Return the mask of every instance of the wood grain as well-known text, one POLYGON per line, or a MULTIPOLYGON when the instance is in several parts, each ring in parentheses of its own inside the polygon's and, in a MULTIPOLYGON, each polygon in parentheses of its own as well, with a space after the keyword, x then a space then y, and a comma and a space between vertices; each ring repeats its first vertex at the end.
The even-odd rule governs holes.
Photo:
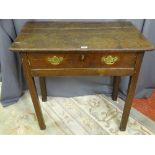
POLYGON ((40 22, 28 22, 24 27, 12 45, 10 50, 23 52, 24 51, 29 52, 36 51, 34 52, 42 51, 40 52, 51 51, 49 52, 56 51, 60 51, 58 52, 67 51, 111 51, 120 51, 124 50, 125 52, 130 51, 149 51, 154 49, 154 46, 149 42, 145 38, 131 23, 127 22, 105 22, 89 23, 83 22, 85 23, 79 22, 40 22), (87 49, 82 49, 81 46, 87 46, 87 49))
POLYGON ((114 76, 112 100, 116 100, 118 95, 120 76, 132 76, 129 84, 128 93, 125 104, 120 126, 120 130, 124 131, 126 128, 134 94, 141 64, 144 52, 153 50, 154 46, 129 22, 58 22, 27 22, 12 45, 10 49, 15 52, 20 52, 23 62, 23 66, 30 93, 37 117, 40 128, 45 129, 45 125, 34 81, 34 77, 37 76, 40 78, 41 93, 43 102, 47 100, 46 84, 45 77, 50 76, 114 76), (59 63, 54 63, 53 56, 59 63))
POLYGON ((46 53, 32 53, 28 54, 28 58, 32 69, 41 69, 60 68, 119 68, 134 68, 136 57, 136 53, 128 53, 126 54, 122 52, 122 53, 111 52, 105 53, 98 53, 94 52, 90 54, 84 53, 79 54, 75 52, 76 53, 66 53, 62 54, 57 52, 56 53, 52 53, 48 52, 46 53), (101 61, 102 57, 106 57, 105 58, 108 56, 117 57, 118 59, 118 61, 111 65, 106 64, 106 63, 101 61), (48 58, 51 58, 55 56, 64 58, 63 59, 63 61, 58 65, 52 65, 48 60, 48 58))
POLYGON ((138 79, 138 77, 140 70, 141 65, 143 58, 144 53, 140 53, 142 54, 138 54, 136 62, 135 71, 135 73, 131 76, 128 88, 128 92, 124 107, 123 113, 121 121, 120 128, 121 131, 125 131, 126 129, 127 124, 131 108, 133 99, 134 97, 135 92, 136 88, 136 84, 138 79))
POLYGON ((133 75, 134 73, 134 69, 130 68, 123 69, 119 68, 118 69, 114 68, 108 69, 110 68, 105 69, 107 68, 62 68, 58 69, 32 69, 31 72, 32 76, 92 76, 90 75, 95 76, 122 76, 133 75))
POLYGON ((113 87, 112 98, 115 102, 116 101, 118 96, 119 90, 119 86, 121 78, 120 76, 114 76, 113 79, 113 87))
POLYGON ((47 94, 46 85, 46 81, 45 77, 39 77, 40 86, 42 98, 42 101, 45 102, 47 101, 47 94))
POLYGON ((41 130, 43 130, 47 127, 46 126, 44 122, 44 119, 42 113, 39 101, 36 89, 34 79, 31 75, 31 71, 30 70, 28 61, 26 53, 22 53, 21 58, 22 56, 23 63, 23 67, 25 76, 29 90, 31 97, 34 107, 35 111, 38 121, 39 125, 41 130))

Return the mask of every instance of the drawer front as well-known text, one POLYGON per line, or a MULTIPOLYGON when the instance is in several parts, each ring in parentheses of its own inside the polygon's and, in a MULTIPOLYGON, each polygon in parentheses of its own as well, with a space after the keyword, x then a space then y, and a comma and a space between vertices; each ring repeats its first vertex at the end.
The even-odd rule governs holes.
POLYGON ((83 67, 83 65, 84 61, 81 58, 81 54, 61 54, 57 53, 53 54, 48 53, 44 54, 38 53, 32 53, 34 54, 29 54, 28 56, 31 66, 31 67, 35 69, 36 68, 43 69, 48 68, 46 69, 51 68, 74 68, 81 67, 79 68, 83 67))
POLYGON ((119 53, 110 52, 106 53, 91 53, 87 54, 87 53, 80 54, 72 53, 73 54, 67 53, 63 54, 57 53, 53 54, 49 53, 34 53, 28 54, 28 58, 32 69, 40 69, 59 68, 103 68, 101 67, 108 68, 134 68, 136 58, 136 54, 130 53, 119 53))
POLYGON ((90 67, 96 67, 113 68, 134 68, 135 64, 136 56, 136 54, 124 53, 126 54, 122 53, 106 53, 102 54, 103 53, 99 54, 95 54, 97 55, 90 54, 88 55, 86 62, 87 60, 87 65, 90 67))

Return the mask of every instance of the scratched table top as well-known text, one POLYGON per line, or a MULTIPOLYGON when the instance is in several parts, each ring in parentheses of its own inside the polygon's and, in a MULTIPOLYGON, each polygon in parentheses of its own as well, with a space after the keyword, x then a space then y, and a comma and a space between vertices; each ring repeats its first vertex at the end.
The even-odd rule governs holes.
POLYGON ((154 49, 154 46, 142 35, 138 29, 129 22, 33 22, 33 21, 25 24, 20 33, 12 45, 10 50, 17 52, 25 52, 23 51, 29 52, 46 51, 50 52, 55 51, 100 51, 138 51, 136 52, 144 51, 150 51, 154 49))

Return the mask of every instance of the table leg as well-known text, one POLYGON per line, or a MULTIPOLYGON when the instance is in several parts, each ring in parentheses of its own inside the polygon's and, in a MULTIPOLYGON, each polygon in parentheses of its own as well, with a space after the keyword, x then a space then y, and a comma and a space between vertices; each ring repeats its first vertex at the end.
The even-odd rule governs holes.
POLYGON ((28 86, 31 97, 34 107, 35 111, 38 121, 41 131, 42 130, 46 128, 46 124, 45 126, 44 120, 41 109, 38 96, 37 93, 35 84, 34 79, 31 75, 31 73, 28 60, 27 61, 27 56, 24 52, 22 55, 23 63, 23 67, 25 76, 28 86))
POLYGON ((112 96, 112 100, 116 101, 118 96, 119 89, 119 85, 121 77, 119 76, 114 76, 113 79, 113 89, 112 96))
POLYGON ((45 77, 39 77, 40 87, 41 91, 42 99, 43 102, 47 101, 47 96, 46 83, 45 77))
POLYGON ((143 53, 141 54, 136 54, 138 55, 137 58, 135 66, 135 71, 134 75, 131 76, 129 83, 127 98, 126 99, 124 108, 121 121, 120 128, 121 131, 125 131, 126 129, 127 124, 130 112, 132 105, 132 103, 134 96, 136 88, 136 84, 137 82, 140 69, 141 64, 143 57, 143 53))

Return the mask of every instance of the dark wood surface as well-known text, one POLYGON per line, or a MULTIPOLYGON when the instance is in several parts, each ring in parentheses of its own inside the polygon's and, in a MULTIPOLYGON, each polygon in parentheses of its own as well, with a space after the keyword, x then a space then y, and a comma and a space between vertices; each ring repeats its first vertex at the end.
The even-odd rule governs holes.
POLYGON ((37 93, 35 84, 34 79, 31 75, 31 72, 28 61, 27 56, 25 53, 21 53, 23 54, 21 55, 23 64, 24 73, 27 83, 30 93, 31 97, 34 107, 38 121, 40 128, 41 130, 42 128, 42 130, 46 128, 46 126, 44 122, 44 117, 43 119, 42 111, 41 109, 39 100, 38 95, 37 93))
POLYGON ((90 23, 82 22, 84 23, 78 22, 28 22, 24 27, 9 50, 16 51, 20 51, 20 52, 24 51, 28 52, 37 51, 35 52, 42 51, 40 52, 49 51, 57 51, 61 52, 66 51, 123 51, 125 52, 130 51, 134 51, 138 52, 142 51, 153 50, 153 45, 149 42, 145 38, 130 22, 106 22, 90 23))
POLYGON ((112 98, 115 102, 116 101, 118 96, 119 90, 119 85, 121 78, 120 76, 114 76, 113 79, 113 85, 112 98))
POLYGON ((43 101, 47 100, 46 84, 45 77, 50 76, 87 76, 91 75, 98 76, 114 76, 112 99, 117 101, 120 79, 121 76, 130 76, 131 78, 129 85, 127 97, 125 104, 120 126, 120 130, 124 131, 126 128, 135 91, 140 68, 144 52, 149 51, 154 49, 153 45, 129 22, 108 22, 104 23, 82 22, 28 22, 24 27, 11 47, 10 50, 17 52, 20 52, 23 62, 24 71, 34 106, 39 125, 42 130, 46 128, 43 118, 39 101, 34 81, 34 76, 38 76, 40 83, 42 99, 43 101))
POLYGON ((95 52, 97 53, 86 53, 84 52, 81 54, 75 52, 71 53, 67 53, 63 54, 59 53, 52 53, 48 52, 44 53, 45 52, 39 53, 35 53, 37 52, 28 54, 28 58, 30 62, 30 65, 32 69, 39 69, 58 68, 104 68, 118 68, 116 67, 123 68, 134 68, 136 57, 136 53, 130 53, 132 52, 126 53, 128 54, 122 52, 122 53, 109 52, 101 53, 95 52), (106 64, 103 60, 102 62, 102 58, 107 58, 109 55, 115 58, 116 56, 118 59, 114 64, 110 65, 106 64), (54 56, 58 57, 62 57, 63 59, 61 63, 57 65, 53 65, 47 60, 50 58, 54 57, 54 56))
POLYGON ((137 58, 135 67, 135 71, 134 76, 133 74, 130 78, 130 80, 128 88, 128 92, 124 107, 123 113, 121 121, 120 128, 121 131, 125 131, 126 129, 127 124, 131 108, 133 99, 134 97, 135 92, 136 88, 136 84, 137 82, 140 69, 143 58, 144 53, 140 53, 137 58))
POLYGON ((43 102, 47 101, 47 92, 46 85, 46 81, 45 77, 39 77, 40 87, 41 91, 42 99, 43 102))
POLYGON ((32 69, 31 71, 31 75, 34 76, 92 76, 90 75, 95 76, 124 76, 133 75, 135 71, 136 70, 128 68, 126 69, 121 69, 117 68, 119 69, 113 68, 111 69, 107 68, 109 69, 103 68, 59 68, 61 69, 57 68, 59 69, 32 69))

